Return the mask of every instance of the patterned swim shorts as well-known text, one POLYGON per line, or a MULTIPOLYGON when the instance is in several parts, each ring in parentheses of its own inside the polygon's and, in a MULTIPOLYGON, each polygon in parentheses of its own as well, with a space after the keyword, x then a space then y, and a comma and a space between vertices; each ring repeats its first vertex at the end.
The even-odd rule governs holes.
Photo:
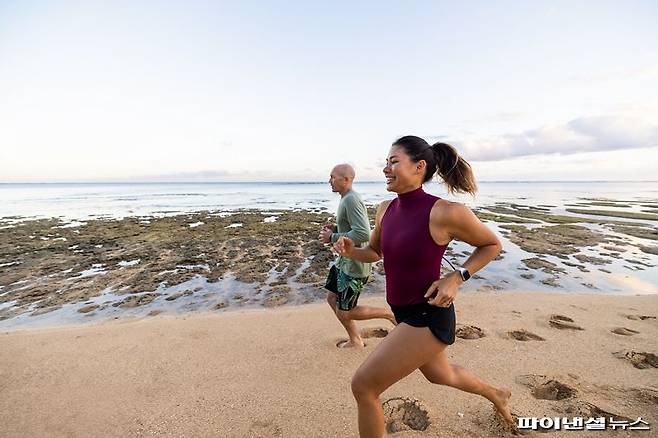
POLYGON ((356 306, 359 297, 364 285, 367 281, 369 277, 361 278, 355 278, 350 276, 339 270, 334 266, 332 266, 329 273, 326 283, 324 287, 338 296, 337 305, 338 309, 346 311, 350 310, 356 306))

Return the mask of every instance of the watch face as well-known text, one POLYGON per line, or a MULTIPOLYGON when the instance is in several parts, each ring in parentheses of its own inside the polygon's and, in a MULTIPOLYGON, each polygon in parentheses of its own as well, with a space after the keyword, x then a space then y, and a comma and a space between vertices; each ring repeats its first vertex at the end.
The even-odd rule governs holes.
POLYGON ((460 276, 462 277, 463 281, 466 281, 471 277, 469 271, 466 269, 463 268, 459 270, 460 276))

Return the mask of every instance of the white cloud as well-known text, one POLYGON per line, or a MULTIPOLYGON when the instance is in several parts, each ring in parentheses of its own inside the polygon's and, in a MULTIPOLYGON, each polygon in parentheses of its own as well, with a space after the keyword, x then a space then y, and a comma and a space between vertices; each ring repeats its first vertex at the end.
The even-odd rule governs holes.
POLYGON ((549 125, 519 133, 481 138, 470 138, 454 144, 462 154, 470 160, 485 161, 498 160, 515 157, 548 154, 559 154, 568 155, 576 153, 658 147, 658 123, 637 118, 624 116, 595 116, 577 118, 563 124, 549 125))

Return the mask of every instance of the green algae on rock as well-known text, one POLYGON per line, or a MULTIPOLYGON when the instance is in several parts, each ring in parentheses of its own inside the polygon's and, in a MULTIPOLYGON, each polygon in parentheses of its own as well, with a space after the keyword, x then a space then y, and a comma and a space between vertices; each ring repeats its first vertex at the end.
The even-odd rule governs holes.
POLYGON ((21 222, 0 232, 0 303, 14 302, 13 308, 0 310, 0 319, 10 318, 26 311, 31 304, 37 314, 53 310, 65 303, 85 302, 109 289, 116 295, 152 294, 136 298, 128 298, 115 304, 122 307, 140 306, 160 298, 154 293, 161 286, 172 287, 202 275, 214 283, 231 271, 238 280, 247 283, 264 283, 273 269, 282 274, 278 281, 285 282, 296 274, 306 259, 312 258, 310 264, 300 275, 307 283, 320 284, 334 255, 317 240, 318 228, 332 218, 330 214, 305 211, 277 212, 278 220, 266 223, 260 211, 241 210, 227 214, 207 212, 161 217, 150 217, 147 224, 141 218, 131 217, 115 220, 101 219, 87 220, 79 226, 67 228, 67 223, 57 219, 41 219, 21 222), (241 222, 240 228, 231 226, 241 222))
POLYGON ((567 258, 567 256, 579 252, 579 248, 593 246, 611 241, 610 239, 601 233, 595 232, 585 227, 577 225, 566 225, 556 225, 539 227, 531 229, 517 225, 501 225, 500 227, 512 231, 507 237, 522 249, 528 252, 539 254, 548 254, 563 258, 567 258))
POLYGON ((623 211, 607 210, 597 210, 579 209, 567 208, 565 211, 573 213, 590 215, 612 217, 618 217, 623 218, 645 220, 658 221, 658 214, 644 213, 623 211))

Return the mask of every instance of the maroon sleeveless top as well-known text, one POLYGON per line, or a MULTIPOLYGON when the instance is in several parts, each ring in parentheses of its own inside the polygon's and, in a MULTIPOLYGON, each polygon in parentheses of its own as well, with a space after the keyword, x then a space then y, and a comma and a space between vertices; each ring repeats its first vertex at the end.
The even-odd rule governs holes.
POLYGON ((382 219, 381 226, 381 238, 380 242, 383 258, 386 282, 386 297, 389 304, 395 306, 404 306, 427 302, 424 296, 431 284, 440 277, 441 261, 447 245, 437 245, 430 234, 429 227, 430 212, 438 197, 425 193, 421 187, 413 191, 401 194, 390 203, 382 219))

